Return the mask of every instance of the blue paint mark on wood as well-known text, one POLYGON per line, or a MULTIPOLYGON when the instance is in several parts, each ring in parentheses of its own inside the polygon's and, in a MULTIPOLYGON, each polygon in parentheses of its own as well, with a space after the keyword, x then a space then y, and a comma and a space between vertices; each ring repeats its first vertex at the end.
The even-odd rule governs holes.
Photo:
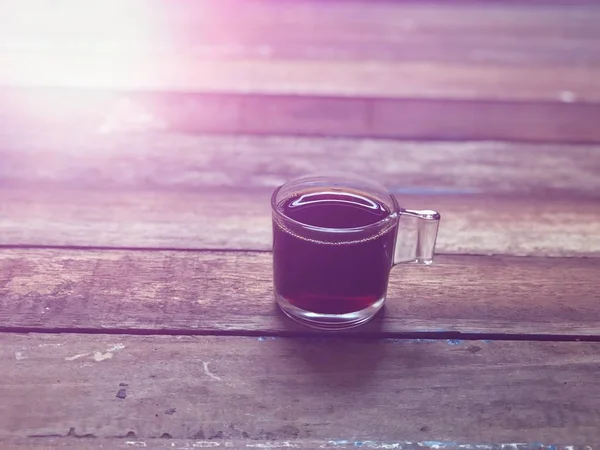
POLYGON ((421 444, 428 447, 434 448, 455 447, 455 448, 459 446, 460 445, 456 442, 451 442, 431 441, 423 441, 421 444))
POLYGON ((441 339, 419 338, 418 339, 412 338, 384 338, 383 341, 393 343, 408 343, 413 344, 446 342, 449 345, 461 345, 465 343, 465 342, 474 343, 490 344, 494 342, 493 340, 470 340, 466 341, 462 339, 441 339))
POLYGON ((328 442, 330 443, 328 444, 337 445, 346 445, 350 442, 347 440, 333 440, 328 442))
POLYGON ((385 341, 395 343, 406 343, 415 344, 428 343, 432 343, 439 342, 438 340, 432 339, 411 339, 391 338, 387 338, 389 339, 385 339, 385 341))

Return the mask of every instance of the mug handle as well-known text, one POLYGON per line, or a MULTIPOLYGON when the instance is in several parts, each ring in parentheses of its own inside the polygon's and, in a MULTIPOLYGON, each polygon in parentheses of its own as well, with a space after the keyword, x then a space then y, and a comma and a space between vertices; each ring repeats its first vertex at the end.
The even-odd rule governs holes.
POLYGON ((399 219, 396 242, 395 244, 393 265, 408 262, 415 262, 419 264, 430 265, 433 261, 434 252, 439 225, 441 217, 437 211, 429 210, 413 210, 400 208, 398 212, 399 219), (412 222, 412 226, 408 227, 403 226, 404 222, 412 222))

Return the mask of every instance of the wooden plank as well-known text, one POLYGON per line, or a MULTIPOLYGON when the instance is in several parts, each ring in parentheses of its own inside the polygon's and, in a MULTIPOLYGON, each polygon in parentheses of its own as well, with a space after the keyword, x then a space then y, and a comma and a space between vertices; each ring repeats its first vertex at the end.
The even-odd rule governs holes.
POLYGON ((542 196, 566 196, 598 198, 600 191, 600 147, 596 145, 540 145, 494 142, 412 142, 388 140, 237 136, 202 136, 179 133, 124 133, 104 134, 97 132, 72 130, 69 134, 59 127, 50 131, 4 130, 0 152, 0 183, 5 186, 43 183, 80 189, 87 187, 100 187, 104 189, 164 189, 191 190, 220 187, 273 188, 292 177, 331 169, 362 174, 379 181, 394 191, 415 189, 441 191, 448 193, 515 193, 542 196))
MULTIPOLYGON (((176 191, 77 189, 30 186, 26 188, 0 188, 0 246, 45 246, 178 249, 270 250, 272 236, 271 227, 270 190, 260 189, 246 192, 221 190, 176 191)), ((404 208, 428 208, 440 211, 443 218, 437 245, 437 252, 447 254, 493 254, 531 256, 600 256, 600 203, 597 199, 549 198, 471 194, 410 194, 400 191, 395 194, 404 208)))
POLYGON ((400 441, 388 442, 373 440, 358 440, 352 441, 340 439, 325 439, 321 440, 311 439, 276 440, 237 440, 225 439, 221 440, 175 439, 161 438, 147 439, 125 438, 95 438, 83 439, 77 437, 73 440, 70 436, 59 438, 36 438, 0 440, 0 449, 12 450, 26 448, 35 449, 42 448, 47 450, 62 449, 93 450, 103 449, 120 450, 142 448, 149 450, 184 450, 202 448, 226 448, 243 449, 270 448, 274 449, 289 448, 312 450, 321 448, 338 449, 354 449, 358 447, 368 449, 423 450, 433 450, 441 448, 453 449, 458 448, 468 450, 499 450, 509 448, 515 450, 592 450, 590 445, 565 445, 545 444, 537 442, 525 443, 472 444, 460 442, 438 441, 426 441, 414 442, 400 441))
MULTIPOLYGON (((596 26, 600 13, 600 9, 595 1, 543 0, 537 6, 530 1, 514 3, 502 1, 492 3, 483 1, 419 2, 373 1, 366 7, 362 1, 347 1, 324 4, 315 0, 303 0, 285 6, 274 0, 255 0, 250 3, 239 0, 225 0, 216 5, 209 0, 199 0, 190 5, 161 1, 130 3, 131 17, 122 17, 109 32, 103 29, 104 23, 77 23, 62 29, 44 28, 40 26, 52 20, 68 20, 60 10, 50 11, 46 14, 35 14, 29 8, 38 0, 28 1, 9 0, 2 3, 2 35, 31 42, 37 35, 29 36, 22 32, 34 30, 46 40, 73 37, 77 32, 88 31, 82 38, 96 38, 99 31, 104 31, 104 36, 112 37, 108 42, 112 44, 129 32, 128 38, 136 38, 136 32, 126 27, 137 19, 143 26, 148 18, 154 19, 158 39, 152 44, 186 44, 206 42, 241 43, 253 37, 270 38, 294 37, 335 38, 342 40, 357 40, 356 34, 361 33, 367 38, 380 37, 394 38, 413 34, 485 36, 513 36, 518 32, 525 41, 530 37, 600 37, 600 32, 596 26), (187 40, 178 39, 178 33, 186 34, 187 40), (166 29, 172 36, 160 35, 166 29), (237 14, 229 14, 234 7, 237 14), (406 21, 414 22, 412 28, 406 21)), ((75 6, 71 13, 85 19, 98 18, 98 13, 112 13, 113 18, 123 11, 107 5, 93 10, 75 6)))
POLYGON ((83 436, 102 438, 130 436, 132 441, 156 438, 232 440, 280 440, 292 442, 296 439, 398 442, 416 442, 442 439, 454 443, 533 442, 581 445, 598 442, 597 381, 599 343, 580 343, 472 341, 457 344, 440 341, 306 339, 275 339, 231 337, 36 335, 1 334, 0 341, 1 376, 0 435, 4 438, 83 436), (30 408, 29 400, 35 392, 36 408, 30 408))
MULTIPOLYGON (((108 6, 90 10, 73 8, 69 17, 58 10, 37 16, 27 3, 3 2, 4 12, 0 11, 0 84, 18 86, 50 86, 204 93, 191 101, 171 100, 168 107, 149 108, 156 122, 141 125, 207 132, 328 135, 431 139, 496 139, 571 142, 600 142, 595 118, 600 114, 599 31, 600 7, 591 4, 517 5, 455 2, 451 5, 396 2, 335 2, 326 6, 310 0, 284 6, 272 1, 259 1, 246 5, 242 2, 198 2, 184 7, 156 1, 153 7, 131 3, 125 12, 108 6)), ((91 112, 69 93, 45 110, 45 120, 55 120, 56 112, 72 102, 79 107, 77 117, 91 112)), ((14 116, 14 111, 0 106, 0 116, 14 116)), ((27 118, 41 114, 34 108, 24 113, 27 118)))
POLYGON ((59 12, 36 16, 26 4, 9 2, 2 28, 5 43, 0 49, 4 62, 0 77, 2 84, 46 85, 218 92, 223 91, 280 94, 360 95, 365 96, 558 101, 566 91, 572 101, 597 101, 600 91, 594 61, 598 61, 597 30, 600 8, 588 5, 524 6, 461 4, 443 5, 419 5, 394 2, 378 2, 366 8, 361 2, 339 2, 325 6, 317 2, 303 1, 291 6, 270 1, 245 5, 239 2, 199 2, 193 6, 172 6, 165 2, 155 2, 154 8, 129 5, 128 15, 108 7, 90 11, 74 9, 70 18, 59 12), (103 20, 112 24, 108 35, 103 20))
MULTIPOLYGON (((261 333, 296 333, 310 331, 294 324, 280 313, 273 300, 271 254, 234 252, 111 251, 93 251, 54 249, 2 249, 0 253, 0 330, 97 330, 148 333, 178 332, 191 334, 212 332, 261 333)), ((456 256, 439 256, 433 266, 402 265, 392 270, 386 310, 369 324, 350 332, 365 335, 395 335, 422 333, 545 336, 600 336, 600 313, 597 307, 600 298, 599 259, 456 256)))
POLYGON ((73 55, 19 52, 2 56, 6 63, 0 66, 0 84, 18 86, 40 86, 94 89, 141 90, 220 93, 227 92, 245 94, 313 95, 351 97, 452 99, 459 100, 544 101, 561 101, 567 91, 570 101, 600 102, 600 68, 574 65, 549 67, 545 65, 524 67, 486 64, 470 64, 423 62, 401 62, 258 60, 197 60, 181 54, 107 56, 86 51, 73 55))
POLYGON ((579 103, 574 92, 567 90, 556 92, 556 102, 501 102, 427 99, 338 97, 307 95, 239 94, 231 93, 207 94, 139 92, 116 92, 96 90, 50 89, 24 89, 0 88, 0 114, 4 128, 40 132, 48 127, 60 127, 66 133, 84 129, 103 132, 160 131, 204 133, 277 134, 461 140, 510 140, 568 142, 600 142, 600 134, 595 120, 600 114, 600 104, 579 103))
POLYGON ((189 55, 209 58, 338 59, 465 61, 486 61, 519 64, 537 62, 598 62, 599 52, 596 43, 600 10, 595 2, 564 1, 551 6, 547 0, 541 5, 504 2, 485 3, 453 1, 452 4, 381 1, 365 3, 354 1, 335 2, 325 5, 319 2, 307 0, 284 6, 275 1, 223 1, 219 2, 199 1, 186 5, 162 1, 142 4, 131 2, 125 11, 107 5, 90 10, 72 8, 70 17, 58 10, 36 15, 35 4, 5 0, 0 7, 0 50, 45 51, 109 50, 113 52, 154 50, 163 52, 182 51, 189 55), (106 29, 106 21, 111 23, 110 34, 106 29))
POLYGON ((572 91, 562 91, 558 94, 561 102, 545 103, 475 102, 456 101, 448 102, 412 100, 374 100, 372 104, 370 126, 361 136, 453 140, 475 140, 542 141, 572 143, 595 143, 600 141, 598 133, 592 124, 600 114, 600 108, 595 104, 572 103, 572 91))
MULTIPOLYGON (((3 16, 9 19, 2 28, 6 44, 0 50, 4 62, 0 76, 1 84, 42 85, 188 91, 287 94, 462 99, 559 101, 566 97, 571 101, 598 101, 600 89, 594 61, 598 61, 597 30, 600 7, 569 5, 535 7, 461 4, 445 5, 421 5, 381 2, 366 8, 359 2, 345 2, 324 6, 318 3, 304 1, 292 6, 268 2, 254 2, 249 7, 238 2, 208 3, 171 7, 165 2, 157 2, 154 8, 131 7, 128 15, 119 14, 108 36, 98 13, 115 14, 114 10, 98 8, 93 18, 100 30, 78 19, 83 32, 70 21, 67 26, 35 27, 36 21, 61 23, 66 17, 26 13, 22 4, 13 5, 3 16), (132 33, 127 21, 135 21, 137 33, 132 33), (227 14, 233 9, 240 14, 227 14)), ((90 11, 73 10, 74 17, 84 20, 90 11)))

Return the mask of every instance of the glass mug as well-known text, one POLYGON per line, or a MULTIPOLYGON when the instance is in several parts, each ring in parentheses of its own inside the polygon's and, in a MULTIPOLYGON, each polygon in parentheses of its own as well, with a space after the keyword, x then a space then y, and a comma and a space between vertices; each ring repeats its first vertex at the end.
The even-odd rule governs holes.
POLYGON ((351 175, 308 175, 291 181, 277 188, 272 195, 274 288, 276 301, 285 314, 300 323, 319 329, 343 329, 358 326, 370 320, 383 305, 386 297, 389 274, 393 266, 401 262, 432 263, 440 216, 438 212, 430 210, 410 210, 399 207, 395 197, 385 188, 377 183, 351 175), (412 227, 404 226, 408 219, 415 219, 412 227))

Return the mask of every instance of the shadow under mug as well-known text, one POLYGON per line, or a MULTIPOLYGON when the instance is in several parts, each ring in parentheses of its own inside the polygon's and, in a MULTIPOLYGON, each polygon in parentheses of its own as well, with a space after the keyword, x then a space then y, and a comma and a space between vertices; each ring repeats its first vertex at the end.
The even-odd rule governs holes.
POLYGON ((432 264, 440 216, 438 212, 430 210, 410 210, 399 207, 395 197, 385 188, 377 183, 356 176, 335 174, 307 176, 295 179, 277 188, 272 195, 274 288, 276 301, 284 313, 297 322, 319 329, 343 329, 358 326, 370 320, 382 307, 386 298, 389 275, 393 266, 405 262, 432 264))

